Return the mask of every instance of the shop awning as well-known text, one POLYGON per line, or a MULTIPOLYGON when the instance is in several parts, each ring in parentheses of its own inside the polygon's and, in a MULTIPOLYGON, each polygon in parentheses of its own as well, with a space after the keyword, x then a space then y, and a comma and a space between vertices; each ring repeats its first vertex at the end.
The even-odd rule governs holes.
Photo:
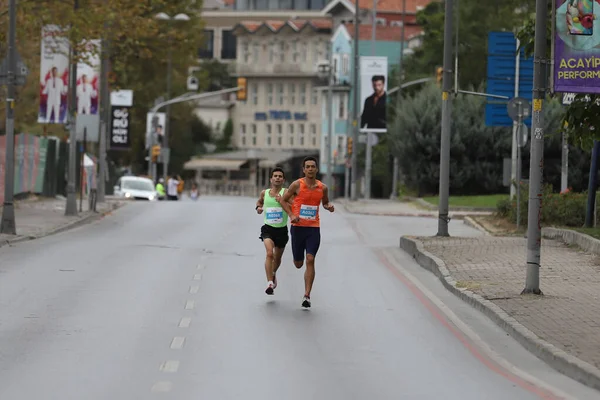
POLYGON ((239 170, 241 166, 247 162, 247 160, 216 159, 214 158, 201 158, 199 159, 193 159, 189 161, 184 164, 184 169, 189 170, 195 170, 199 169, 206 170, 239 170))

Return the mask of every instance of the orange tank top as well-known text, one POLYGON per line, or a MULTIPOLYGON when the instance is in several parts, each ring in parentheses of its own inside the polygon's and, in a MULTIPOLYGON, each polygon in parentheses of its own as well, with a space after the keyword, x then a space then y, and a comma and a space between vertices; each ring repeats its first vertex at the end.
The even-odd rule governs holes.
POLYGON ((320 227, 319 209, 323 196, 323 185, 321 181, 316 180, 316 188, 310 188, 303 178, 299 180, 300 186, 298 192, 293 201, 292 208, 292 212, 300 218, 298 222, 291 224, 293 225, 303 227, 320 227))

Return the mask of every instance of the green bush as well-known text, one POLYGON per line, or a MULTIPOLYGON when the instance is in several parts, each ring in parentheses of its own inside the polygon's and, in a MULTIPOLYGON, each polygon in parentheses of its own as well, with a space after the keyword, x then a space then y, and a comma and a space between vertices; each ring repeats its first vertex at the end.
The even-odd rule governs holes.
MULTIPOLYGON (((559 194, 553 193, 551 185, 544 185, 542 193, 542 206, 541 223, 547 226, 551 225, 558 226, 579 227, 584 226, 587 201, 587 193, 580 193, 568 192, 559 194)), ((508 218, 511 222, 516 223, 517 217, 517 202, 516 197, 512 200, 502 200, 497 203, 497 216, 508 218)), ((521 224, 526 226, 528 216, 529 194, 529 188, 527 184, 521 184, 520 211, 521 224)))

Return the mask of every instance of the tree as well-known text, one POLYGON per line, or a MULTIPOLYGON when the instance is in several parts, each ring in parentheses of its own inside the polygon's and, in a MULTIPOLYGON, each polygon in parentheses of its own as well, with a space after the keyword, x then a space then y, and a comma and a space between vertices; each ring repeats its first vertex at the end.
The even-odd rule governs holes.
MULTIPOLYGON (((486 72, 487 46, 487 35, 489 31, 513 31, 527 20, 528 13, 534 9, 535 0, 511 0, 497 1, 461 0, 459 6, 459 22, 458 26, 459 38, 458 46, 459 66, 459 87, 477 86, 485 80, 486 72)), ((406 72, 408 80, 435 75, 435 67, 442 66, 443 61, 445 2, 432 1, 425 8, 417 13, 417 23, 424 28, 423 45, 415 50, 414 54, 406 59, 406 72)))
POLYGON ((221 152, 231 150, 231 141, 233 134, 233 123, 231 119, 228 119, 223 129, 222 134, 216 141, 217 148, 216 151, 221 152))

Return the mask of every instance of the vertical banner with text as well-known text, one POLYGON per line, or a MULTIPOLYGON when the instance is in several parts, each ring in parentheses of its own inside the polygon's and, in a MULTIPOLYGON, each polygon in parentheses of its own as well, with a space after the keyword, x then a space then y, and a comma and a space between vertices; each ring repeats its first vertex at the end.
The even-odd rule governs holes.
POLYGON ((555 22, 556 26, 554 41, 554 92, 583 93, 600 93, 600 27, 599 23, 600 17, 600 4, 595 0, 555 0, 555 22))
POLYGON ((62 28, 56 25, 45 25, 42 30, 40 73, 40 101, 38 113, 38 123, 50 123, 65 124, 67 117, 68 86, 69 76, 69 53, 70 47, 66 34, 62 28))
POLYGON ((387 132, 387 118, 386 113, 387 93, 388 61, 387 57, 365 56, 360 56, 360 95, 361 101, 360 132, 384 133, 387 132))
POLYGON ((111 93, 111 114, 110 137, 110 150, 128 150, 131 146, 130 133, 130 108, 133 104, 133 92, 130 90, 119 90, 111 93))

